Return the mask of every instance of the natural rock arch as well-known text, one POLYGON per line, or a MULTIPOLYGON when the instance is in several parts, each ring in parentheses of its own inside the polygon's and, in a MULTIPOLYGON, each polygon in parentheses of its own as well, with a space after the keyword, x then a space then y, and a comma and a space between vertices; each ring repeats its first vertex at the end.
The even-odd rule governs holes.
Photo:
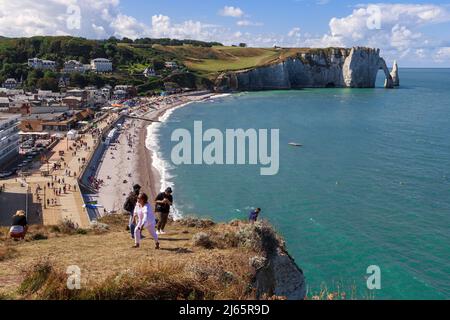
POLYGON ((379 60, 379 69, 384 71, 386 78, 384 86, 386 88, 394 88, 394 83, 391 75, 384 59, 380 57, 379 60))

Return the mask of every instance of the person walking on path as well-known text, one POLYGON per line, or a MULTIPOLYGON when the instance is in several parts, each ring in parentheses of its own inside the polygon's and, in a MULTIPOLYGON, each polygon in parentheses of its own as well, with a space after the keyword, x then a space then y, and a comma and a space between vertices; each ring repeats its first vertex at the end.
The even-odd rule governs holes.
POLYGON ((156 234, 155 225, 156 221, 151 207, 148 201, 148 197, 145 193, 141 193, 138 197, 137 203, 134 210, 133 218, 136 222, 136 226, 134 232, 135 244, 133 248, 140 248, 141 233, 144 228, 146 228, 152 236, 155 242, 155 249, 159 249, 160 247, 157 232, 156 234))
POLYGON ((157 234, 165 234, 164 230, 167 223, 168 218, 171 207, 173 203, 172 189, 169 186, 165 191, 158 194, 155 200, 155 211, 157 214, 158 221, 157 226, 157 234))
POLYGON ((131 237, 134 238, 134 229, 135 225, 133 222, 133 216, 135 208, 137 203, 138 197, 140 193, 141 187, 139 184, 137 184, 133 186, 133 190, 128 196, 126 199, 124 206, 124 210, 128 212, 130 216, 128 225, 127 230, 130 230, 131 237))

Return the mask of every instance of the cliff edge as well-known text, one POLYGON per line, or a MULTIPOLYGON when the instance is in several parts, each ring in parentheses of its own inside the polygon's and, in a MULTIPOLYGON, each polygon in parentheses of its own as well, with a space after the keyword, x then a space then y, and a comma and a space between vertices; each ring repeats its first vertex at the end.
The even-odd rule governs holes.
POLYGON ((66 221, 56 226, 32 226, 24 242, 14 242, 6 238, 7 228, 0 228, 0 299, 50 299, 55 300, 78 299, 143 299, 158 300, 189 299, 222 300, 284 299, 305 299, 306 287, 303 273, 286 251, 284 241, 266 221, 253 224, 240 221, 218 224, 211 221, 191 218, 169 223, 166 234, 160 236, 161 250, 155 250, 151 236, 144 232, 145 238, 140 249, 131 249, 133 242, 125 228, 128 220, 126 216, 113 215, 103 218, 88 229, 81 229, 66 221), (74 270, 79 270, 79 288, 71 291, 67 286, 67 281, 74 270))
MULTIPOLYGON (((281 61, 262 66, 244 70, 224 72, 217 77, 214 88, 216 92, 270 90, 283 89, 318 88, 336 87, 343 88, 374 88, 378 71, 382 70, 386 76, 385 88, 394 88, 394 81, 384 59, 380 55, 380 50, 366 47, 354 47, 350 49, 344 48, 309 49, 309 51, 290 56, 281 61)), ((396 73, 398 79, 398 71, 392 71, 396 73)))

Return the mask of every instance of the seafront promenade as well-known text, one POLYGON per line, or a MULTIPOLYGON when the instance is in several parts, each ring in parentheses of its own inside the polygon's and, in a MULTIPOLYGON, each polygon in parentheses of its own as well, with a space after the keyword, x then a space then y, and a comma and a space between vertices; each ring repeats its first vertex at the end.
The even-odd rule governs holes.
POLYGON ((2 181, 0 185, 4 186, 4 190, 0 195, 0 201, 2 205, 0 219, 0 224, 8 225, 13 214, 18 210, 26 210, 30 224, 55 225, 64 220, 69 220, 81 227, 86 227, 90 226, 90 220, 86 211, 78 180, 79 176, 95 149, 102 133, 118 118, 118 114, 112 113, 92 122, 88 129, 75 140, 61 139, 40 161, 36 161, 26 175, 2 181))

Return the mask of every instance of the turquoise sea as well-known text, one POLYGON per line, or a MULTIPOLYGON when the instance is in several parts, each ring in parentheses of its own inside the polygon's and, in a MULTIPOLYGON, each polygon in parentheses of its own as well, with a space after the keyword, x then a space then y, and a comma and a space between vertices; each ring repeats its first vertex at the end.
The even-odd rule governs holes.
POLYGON ((318 291, 323 284, 333 289, 340 285, 347 293, 355 287, 359 298, 373 296, 378 299, 450 299, 450 69, 400 69, 401 88, 391 90, 384 89, 381 74, 376 89, 307 89, 295 91, 270 91, 238 94, 177 109, 159 129, 160 155, 167 165, 165 178, 174 184, 174 196, 177 208, 183 215, 193 214, 223 221, 239 218, 246 219, 250 208, 262 207, 262 217, 269 220, 286 239, 288 249, 304 272, 310 291, 318 291), (224 166, 188 165, 174 166, 170 161, 171 150, 176 143, 170 141, 171 132, 178 128, 192 129, 195 120, 202 120, 204 129, 265 128, 280 129, 280 171, 276 176, 260 176, 258 166, 224 166), (366 268, 375 264, 381 268, 381 289, 369 293, 366 286, 366 268), (293 141, 303 144, 302 149, 287 145, 293 141))

